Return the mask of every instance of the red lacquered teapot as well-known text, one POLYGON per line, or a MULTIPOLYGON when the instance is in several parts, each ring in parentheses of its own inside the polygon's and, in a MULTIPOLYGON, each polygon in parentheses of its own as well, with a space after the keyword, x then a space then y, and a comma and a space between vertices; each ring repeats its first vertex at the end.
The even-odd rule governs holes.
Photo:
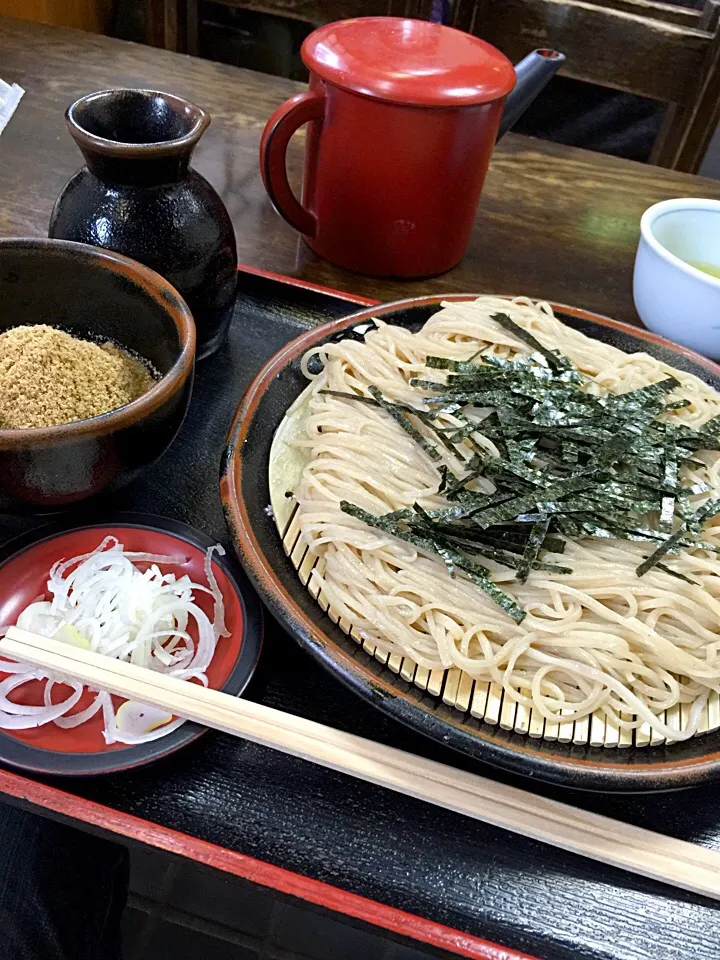
POLYGON ((318 254, 338 265, 368 275, 418 278, 440 274, 458 263, 465 250, 495 140, 513 124, 566 58, 560 52, 535 50, 515 68, 496 48, 463 32, 431 22, 387 17, 335 21, 313 32, 304 42, 301 55, 310 72, 309 90, 286 101, 267 121, 260 148, 262 177, 274 206, 318 254), (308 128, 302 204, 289 187, 285 165, 287 145, 293 133, 305 122, 308 128))

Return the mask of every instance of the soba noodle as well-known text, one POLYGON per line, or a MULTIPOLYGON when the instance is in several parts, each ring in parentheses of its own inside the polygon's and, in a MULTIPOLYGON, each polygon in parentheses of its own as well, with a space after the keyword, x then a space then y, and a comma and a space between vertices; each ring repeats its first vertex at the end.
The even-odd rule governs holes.
MULTIPOLYGON (((480 681, 495 681, 513 701, 538 710, 550 723, 573 721, 597 713, 623 729, 646 723, 662 737, 676 741, 693 736, 710 691, 720 691, 720 558, 705 549, 685 549, 673 557, 673 569, 696 582, 687 584, 656 566, 640 578, 635 571, 648 552, 648 544, 588 537, 569 541, 562 556, 549 553, 544 558, 572 568, 567 575, 533 570, 523 584, 509 568, 488 560, 493 578, 527 613, 518 625, 480 588, 461 576, 451 577, 442 561, 339 510, 343 499, 377 515, 419 504, 426 509, 441 507, 439 462, 451 465, 452 455, 443 448, 443 461, 434 462, 382 409, 321 393, 323 388, 365 395, 374 384, 388 400, 417 405, 418 391, 408 380, 427 375, 427 355, 466 361, 479 350, 507 358, 532 352, 490 318, 500 310, 531 332, 545 347, 558 349, 592 380, 586 389, 596 394, 623 393, 673 375, 682 383, 674 395, 689 399, 690 406, 665 414, 697 428, 720 412, 720 397, 708 385, 643 353, 629 355, 560 324, 548 304, 483 297, 472 303, 446 303, 416 334, 378 320, 363 342, 350 338, 313 349, 302 361, 308 378, 322 360, 322 372, 315 375, 306 423, 310 461, 296 492, 302 535, 325 565, 312 573, 332 607, 364 637, 429 669, 458 667, 480 681), (667 725, 661 714, 678 704, 684 705, 682 730, 667 725)), ((720 492, 720 454, 701 451, 702 466, 682 467, 685 482, 705 482, 712 492, 694 497, 696 505, 720 492)), ((706 523, 702 539, 720 547, 720 517, 706 523)), ((497 448, 478 429, 475 440, 497 456, 497 448)))

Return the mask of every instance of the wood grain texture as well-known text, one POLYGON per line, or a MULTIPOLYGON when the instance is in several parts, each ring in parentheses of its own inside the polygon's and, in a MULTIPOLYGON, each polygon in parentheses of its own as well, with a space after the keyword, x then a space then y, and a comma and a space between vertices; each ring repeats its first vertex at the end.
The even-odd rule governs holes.
POLYGON ((231 6, 300 21, 315 27, 338 20, 362 16, 382 16, 392 12, 392 0, 333 0, 329 3, 324 0, 220 0, 224 6, 231 6))
POLYGON ((692 26, 659 9, 663 5, 627 0, 595 3, 582 0, 504 0, 502 5, 482 0, 455 5, 454 25, 489 40, 515 61, 535 47, 551 47, 563 51, 568 59, 562 71, 571 77, 671 104, 666 119, 653 147, 652 160, 662 166, 694 172, 698 169, 717 123, 717 88, 720 76, 717 51, 720 41, 717 25, 718 10, 714 0, 708 0, 692 26))
MULTIPOLYGON (((4 202, 0 211, 0 233, 44 234, 52 203, 65 180, 79 164, 81 158, 64 132, 62 113, 68 102, 85 92, 114 84, 156 86, 189 97, 211 111, 213 122, 196 155, 198 168, 220 189, 235 221, 240 260, 386 299, 432 290, 520 291, 572 302, 595 273, 602 295, 581 305, 626 318, 632 316, 627 295, 639 213, 652 201, 683 193, 720 195, 720 185, 708 184, 596 155, 518 138, 509 138, 496 155, 483 198, 478 225, 466 260, 453 273, 425 284, 381 282, 353 277, 319 260, 304 247, 294 232, 275 216, 265 196, 257 166, 257 141, 265 119, 276 105, 298 88, 289 82, 111 40, 5 21, 0 28, 0 45, 4 74, 25 86, 29 93, 3 137, 4 202), (569 244, 575 264, 574 277, 569 276, 561 248, 569 244), (621 269, 623 291, 618 276, 607 276, 612 267, 621 269), (83 70, 77 74, 78 57, 82 58, 83 70)), ((291 152, 291 172, 298 181, 302 143, 291 152)))
POLYGON ((515 62, 534 48, 550 47, 563 51, 568 57, 562 73, 586 81, 663 101, 675 102, 684 101, 691 91, 693 82, 703 68, 711 36, 704 31, 579 0, 503 0, 502 5, 485 1, 461 6, 456 25, 497 46, 515 62))
POLYGON ((707 29, 706 24, 710 15, 705 11, 712 8, 714 0, 706 0, 705 6, 701 9, 689 8, 679 6, 673 3, 658 2, 658 0, 595 0, 602 6, 657 19, 665 20, 666 22, 707 29))
POLYGON ((190 0, 145 0, 145 41, 150 45, 172 51, 185 51, 191 41, 196 44, 195 37, 190 38, 187 33, 191 20, 197 25, 197 4, 190 0))
MULTIPOLYGON (((675 129, 669 129, 664 137, 661 133, 656 142, 656 160, 659 164, 677 169, 694 171, 698 169, 705 155, 720 118, 720 97, 717 92, 720 81, 720 30, 717 30, 711 46, 708 65, 697 77, 695 90, 684 107, 677 106, 671 116, 675 129)), ((715 9, 720 15, 720 4, 715 9)))
MULTIPOLYGON (((262 184, 258 166, 258 143, 265 120, 279 103, 303 87, 292 82, 100 36, 0 18, 0 60, 4 79, 20 83, 28 92, 2 136, 2 185, 0 189, 0 235, 45 235, 53 202, 66 181, 83 162, 64 127, 63 110, 78 96, 113 85, 155 87, 187 97, 209 111, 214 119, 195 154, 195 166, 219 190, 233 217, 241 262, 385 301, 436 292, 520 293, 579 306, 637 324, 632 298, 632 270, 641 212, 655 201, 678 196, 720 197, 720 183, 511 134, 501 142, 493 159, 467 254, 458 267, 440 278, 419 282, 376 280, 345 272, 318 258, 272 209, 262 184)), ((299 184, 304 146, 302 133, 288 152, 292 183, 299 184)))
MULTIPOLYGON (((223 5, 272 14, 302 21, 314 26, 341 19, 362 16, 379 16, 386 15, 430 19, 432 0, 334 0, 330 3, 319 0, 222 0, 223 5)), ((708 12, 714 0, 707 0, 703 10, 689 9, 656 0, 601 0, 601 5, 607 7, 686 26, 706 29, 711 16, 708 12)), ((476 0, 456 0, 453 4, 452 19, 453 24, 460 24, 460 18, 466 16, 468 8, 478 7, 476 0)))
MULTIPOLYGON (((453 6, 453 25, 494 43, 515 61, 535 47, 550 47, 564 51, 567 61, 562 72, 574 78, 668 103, 665 120, 652 148, 651 161, 657 165, 696 173, 717 125, 719 112, 717 90, 720 79, 720 66, 718 62, 720 5, 717 0, 706 0, 701 9, 690 9, 651 0, 504 0, 503 5, 486 0, 459 0, 453 6)), ((418 7, 426 7, 426 0, 404 0, 418 7)), ((416 15, 428 16, 426 9, 416 11, 416 15)))

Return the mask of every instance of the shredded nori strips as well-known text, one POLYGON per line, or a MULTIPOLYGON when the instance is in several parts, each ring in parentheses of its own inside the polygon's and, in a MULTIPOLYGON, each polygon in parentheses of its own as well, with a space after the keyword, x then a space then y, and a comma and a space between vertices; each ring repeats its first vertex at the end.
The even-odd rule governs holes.
MULTIPOLYGON (((688 525, 688 520, 684 520, 680 525, 677 530, 662 543, 656 549, 644 562, 637 567, 636 574, 641 577, 656 565, 669 552, 679 545, 688 525)), ((699 528, 703 522, 709 519, 720 511, 720 500, 710 500, 698 510, 694 516, 696 527, 699 528)))
POLYGON ((397 522, 389 521, 386 516, 375 516, 346 501, 341 501, 340 508, 347 514, 383 531, 408 542, 422 549, 437 553, 442 557, 450 573, 454 575, 456 565, 464 572, 466 576, 483 589, 515 622, 519 623, 525 618, 525 612, 515 601, 490 579, 489 570, 451 549, 445 548, 435 540, 420 536, 402 529, 397 522))
POLYGON ((513 322, 507 314, 497 312, 490 317, 505 330, 513 334, 536 352, 542 355, 551 367, 556 370, 576 372, 578 379, 574 382, 581 382, 579 373, 575 371, 569 360, 544 347, 535 337, 523 328, 513 322))
POLYGON ((431 458, 439 474, 438 490, 448 505, 434 509, 415 507, 375 516, 344 500, 342 511, 441 558, 452 576, 462 573, 486 592, 518 624, 525 615, 515 600, 493 582, 490 570, 477 561, 478 557, 512 569, 522 583, 535 571, 569 575, 573 570, 545 558, 546 553, 561 554, 568 538, 594 537, 647 543, 653 552, 636 568, 640 577, 656 566, 684 583, 696 583, 663 562, 671 553, 696 548, 720 553, 720 548, 701 539, 702 525, 720 510, 720 498, 694 511, 691 498, 709 493, 708 485, 683 483, 681 469, 686 465, 704 465, 693 456, 700 450, 720 450, 720 415, 696 431, 667 414, 687 407, 687 399, 670 396, 681 384, 673 376, 621 395, 597 396, 582 389, 588 380, 565 356, 547 348, 503 312, 491 318, 534 352, 511 358, 483 355, 482 349, 465 362, 430 355, 426 368, 443 372, 446 381, 415 378, 409 384, 418 390, 417 406, 391 402, 373 385, 369 397, 326 389, 324 394, 372 405, 386 412, 431 458), (479 440, 482 436, 495 445, 496 457, 479 440))
POLYGON ((523 555, 517 567, 517 577, 520 582, 525 582, 541 548, 545 540, 551 519, 548 515, 542 515, 538 521, 534 524, 530 532, 523 555))

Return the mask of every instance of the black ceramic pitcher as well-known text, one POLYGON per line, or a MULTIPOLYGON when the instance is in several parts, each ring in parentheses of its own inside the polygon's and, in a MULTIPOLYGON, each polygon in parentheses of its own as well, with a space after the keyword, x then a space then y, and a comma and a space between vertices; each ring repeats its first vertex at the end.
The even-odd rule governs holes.
POLYGON ((76 101, 67 110, 66 123, 87 164, 66 185, 55 203, 50 222, 49 237, 83 242, 120 252, 149 266, 169 280, 189 305, 197 325, 198 359, 209 355, 223 342, 232 314, 236 290, 237 258, 235 237, 229 214, 215 189, 189 166, 190 156, 211 119, 203 110, 177 96, 146 90, 118 89, 96 92, 76 101))

